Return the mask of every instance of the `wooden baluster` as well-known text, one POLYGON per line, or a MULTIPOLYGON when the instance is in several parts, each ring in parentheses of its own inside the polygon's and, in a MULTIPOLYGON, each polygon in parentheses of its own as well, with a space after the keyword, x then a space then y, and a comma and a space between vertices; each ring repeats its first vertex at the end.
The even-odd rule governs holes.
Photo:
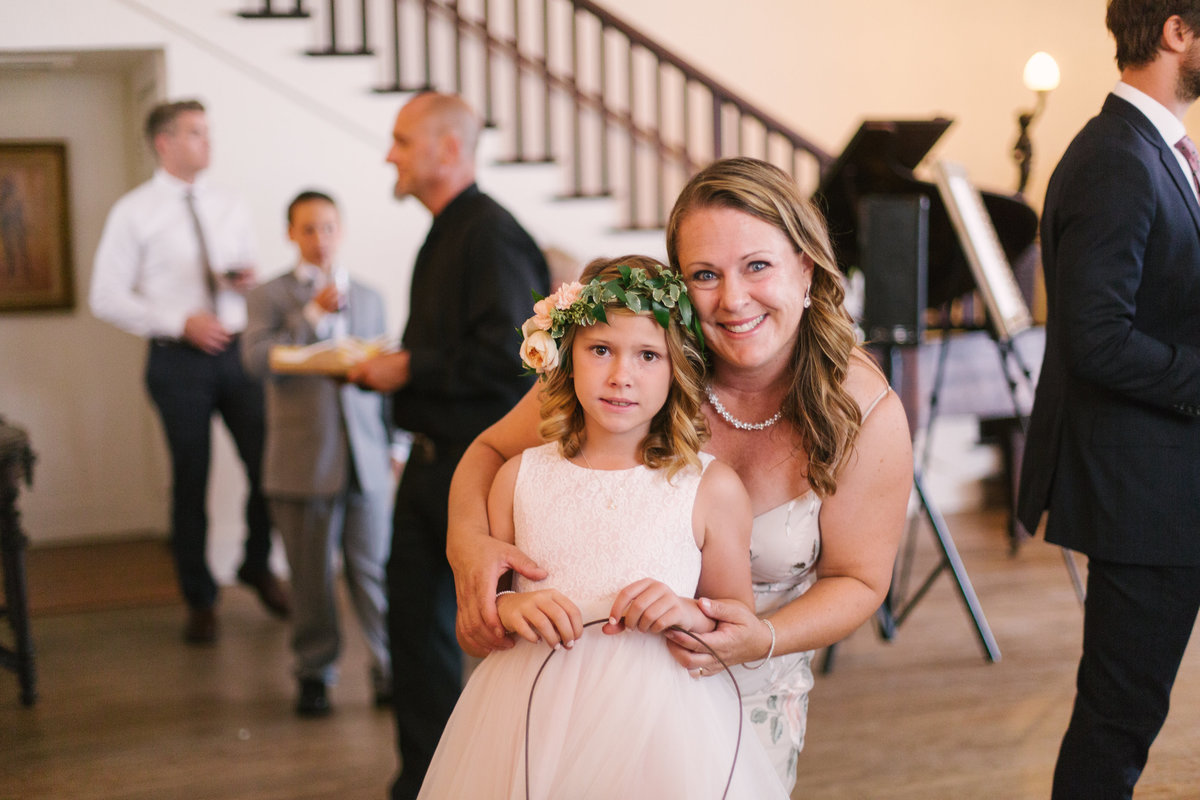
POLYGON ((601 194, 605 196, 612 196, 609 132, 609 113, 610 107, 608 95, 607 52, 607 25, 601 23, 599 30, 599 47, 600 109, 598 115, 600 139, 600 168, 601 194))
POLYGON ((450 0, 448 6, 453 16, 454 62, 454 78, 455 92, 461 96, 463 95, 463 62, 462 39, 462 24, 463 20, 460 11, 458 0, 450 0))
POLYGON ((629 224, 628 228, 635 229, 639 228, 637 169, 638 146, 636 132, 636 113, 635 47, 631 39, 627 41, 627 93, 628 115, 628 160, 629 224))
POLYGON ((401 69, 400 46, 401 34, 400 11, 400 0, 392 0, 391 4, 392 12, 392 24, 391 28, 392 38, 392 68, 394 81, 393 86, 394 90, 399 91, 401 87, 401 69))
POLYGON ((550 23, 549 0, 542 0, 542 22, 543 106, 543 162, 553 161, 552 122, 552 97, 550 55, 551 40, 550 33, 550 23))
POLYGON ((360 46, 357 54, 368 55, 374 54, 369 45, 370 41, 368 19, 367 0, 360 0, 360 46))
POLYGON ((579 72, 580 65, 578 37, 578 11, 572 3, 570 14, 570 44, 572 109, 572 196, 583 196, 583 174, 581 152, 581 124, 582 108, 580 95, 579 72))
POLYGON ((663 132, 663 66, 660 58, 655 58, 654 106, 655 112, 655 130, 653 140, 653 159, 656 167, 655 172, 655 227, 665 228, 664 207, 666 203, 665 192, 665 160, 663 150, 664 145, 663 132))
POLYGON ((689 178, 691 173, 692 127, 690 116, 690 81, 686 75, 681 72, 682 88, 681 109, 683 124, 682 136, 683 156, 683 171, 685 178, 689 178))
POLYGON ((722 157, 723 145, 723 99, 719 93, 715 90, 710 88, 712 103, 712 159, 715 160, 722 157))
POLYGON ((523 106, 522 75, 520 63, 521 44, 520 21, 520 8, 521 0, 513 0, 513 42, 515 54, 513 60, 514 102, 514 129, 515 147, 514 162, 524 162, 524 115, 523 106))
POLYGON ((493 46, 490 21, 491 17, 490 5, 492 0, 483 0, 484 56, 483 62, 484 108, 485 123, 490 126, 495 126, 495 119, 493 105, 493 92, 492 69, 493 46))
POLYGON ((433 89, 433 82, 431 36, 431 19, 430 8, 432 4, 431 0, 424 0, 421 5, 422 12, 423 48, 423 65, 424 69, 423 80, 423 86, 425 90, 433 89))

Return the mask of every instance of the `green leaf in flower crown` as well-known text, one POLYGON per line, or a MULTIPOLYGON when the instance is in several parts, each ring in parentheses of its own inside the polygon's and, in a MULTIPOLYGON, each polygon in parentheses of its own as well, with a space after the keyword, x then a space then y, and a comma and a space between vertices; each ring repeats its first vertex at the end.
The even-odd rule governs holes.
POLYGON ((642 299, 638 294, 630 293, 625 295, 625 302, 628 308, 635 314, 641 313, 642 309, 642 299))
POLYGON ((605 284, 605 289, 615 297, 619 301, 624 304, 629 304, 628 296, 625 290, 615 280, 605 284))
POLYGON ((651 296, 653 300, 661 303, 663 299, 665 291, 662 287, 657 287, 652 289, 651 296))
POLYGON ((666 330, 669 326, 669 312, 667 308, 657 301, 651 300, 650 304, 653 315, 660 325, 666 330))
POLYGON ((681 321, 684 327, 690 327, 692 323, 693 309, 690 299, 686 293, 678 295, 678 303, 680 311, 680 315, 681 321))
POLYGON ((631 272, 630 266, 623 264, 617 266, 618 271, 622 278, 627 282, 630 280, 631 272))
POLYGON ((545 298, 535 290, 537 289, 531 289, 531 294, 535 303, 540 301, 545 298))
POLYGON ((674 301, 678 301, 681 293, 680 285, 674 282, 670 284, 668 291, 670 298, 674 301))
POLYGON ((607 320, 604 305, 600 304, 596 304, 589 309, 591 317, 598 322, 607 324, 607 320))

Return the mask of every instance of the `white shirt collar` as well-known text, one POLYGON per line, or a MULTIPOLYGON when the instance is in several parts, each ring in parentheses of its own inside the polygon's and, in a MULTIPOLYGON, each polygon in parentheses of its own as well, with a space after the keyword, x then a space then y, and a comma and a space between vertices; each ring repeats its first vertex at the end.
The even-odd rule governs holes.
POLYGON ((1145 115, 1159 132, 1168 146, 1174 149, 1176 144, 1187 132, 1185 126, 1175 115, 1159 102, 1143 92, 1128 84, 1118 81, 1111 93, 1130 103, 1145 115))
POLYGON ((198 176, 194 182, 189 183, 169 173, 161 167, 157 167, 153 174, 153 181, 160 186, 167 187, 182 194, 189 192, 196 193, 203 190, 205 183, 202 176, 198 176))
POLYGON ((294 270, 295 274, 300 283, 304 285, 314 285, 323 286, 330 281, 329 275, 322 269, 318 266, 301 259, 294 270))

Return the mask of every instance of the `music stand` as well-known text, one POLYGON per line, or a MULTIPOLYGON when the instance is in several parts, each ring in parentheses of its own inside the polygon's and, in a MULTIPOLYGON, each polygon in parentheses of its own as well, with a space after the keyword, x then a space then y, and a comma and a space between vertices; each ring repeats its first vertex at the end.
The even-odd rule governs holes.
MULTIPOLYGON (((1019 389, 1011 363, 1032 393, 1035 384, 1031 372, 1014 344, 1015 337, 1032 327, 1032 318, 979 192, 970 180, 963 165, 942 160, 935 165, 936 183, 964 252, 987 312, 988 330, 997 348, 1017 422, 1023 436, 1027 433, 1028 415, 1022 411, 1019 399, 1019 389)), ((922 468, 927 464, 931 428, 937 412, 937 400, 944 376, 950 337, 943 335, 927 424, 922 468)), ((1062 547, 1063 558, 1078 599, 1082 604, 1084 597, 1083 581, 1070 551, 1062 547)), ((1014 549, 1017 541, 1014 535, 1012 539, 1014 549)))

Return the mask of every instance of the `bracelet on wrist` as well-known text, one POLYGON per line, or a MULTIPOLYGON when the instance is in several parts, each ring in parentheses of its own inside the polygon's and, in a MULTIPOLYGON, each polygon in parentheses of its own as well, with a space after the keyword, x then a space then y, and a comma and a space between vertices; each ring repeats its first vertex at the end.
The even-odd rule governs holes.
POLYGON ((512 590, 502 590, 498 591, 496 595, 497 599, 501 596, 509 594, 515 594, 516 592, 512 590))
POLYGON ((776 644, 776 631, 772 622, 769 619, 763 618, 761 620, 767 627, 770 632, 771 638, 770 645, 765 657, 757 664, 751 665, 748 663, 743 663, 744 668, 750 670, 756 670, 767 664, 772 657, 776 644))

